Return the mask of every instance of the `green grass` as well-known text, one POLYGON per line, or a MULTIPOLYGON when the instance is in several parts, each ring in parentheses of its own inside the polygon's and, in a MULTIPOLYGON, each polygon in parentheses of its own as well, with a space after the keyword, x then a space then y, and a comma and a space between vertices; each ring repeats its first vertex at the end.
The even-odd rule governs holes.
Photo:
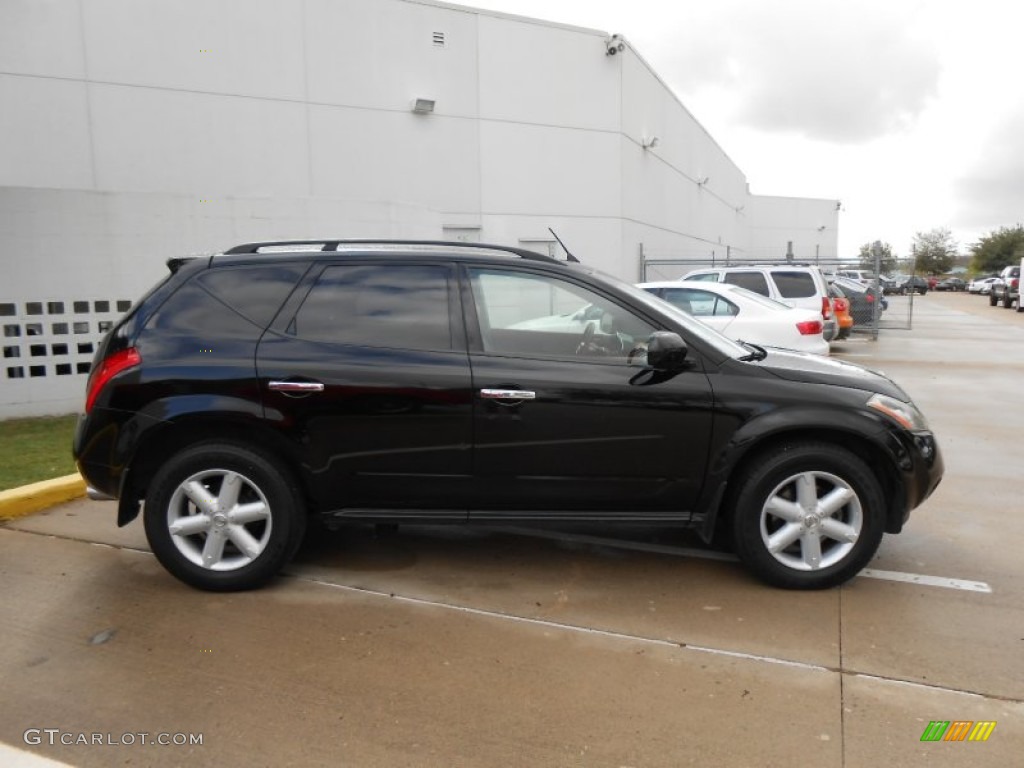
POLYGON ((76 470, 71 453, 72 440, 78 415, 57 416, 0 421, 0 491, 38 481, 71 474, 76 470))

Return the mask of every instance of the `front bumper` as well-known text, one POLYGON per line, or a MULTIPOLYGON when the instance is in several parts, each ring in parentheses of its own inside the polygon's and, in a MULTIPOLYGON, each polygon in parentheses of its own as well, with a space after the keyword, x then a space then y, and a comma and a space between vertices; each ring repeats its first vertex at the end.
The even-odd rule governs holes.
POLYGON ((903 494, 895 494, 890 503, 886 532, 898 533, 906 522, 911 511, 922 504, 934 491, 940 483, 944 473, 944 461, 934 434, 928 430, 910 431, 895 427, 887 435, 887 447, 893 458, 903 490, 903 494))

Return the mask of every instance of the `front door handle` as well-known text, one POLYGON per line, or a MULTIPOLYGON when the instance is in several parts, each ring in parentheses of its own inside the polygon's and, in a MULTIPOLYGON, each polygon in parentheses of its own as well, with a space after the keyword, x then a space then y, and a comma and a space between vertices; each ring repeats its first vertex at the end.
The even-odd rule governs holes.
POLYGON ((483 399, 494 400, 515 401, 532 400, 536 399, 536 393, 531 391, 508 389, 481 389, 480 394, 483 399))
POLYGON ((283 381, 269 381, 268 388, 273 391, 277 391, 292 395, 300 395, 315 393, 324 391, 324 383, 313 381, 304 381, 287 380, 283 381))

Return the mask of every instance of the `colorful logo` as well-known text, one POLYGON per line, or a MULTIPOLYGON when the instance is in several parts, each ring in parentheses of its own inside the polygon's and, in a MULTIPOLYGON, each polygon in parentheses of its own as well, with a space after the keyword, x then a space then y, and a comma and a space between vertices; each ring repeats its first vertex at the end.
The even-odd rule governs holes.
POLYGON ((996 721, 930 721, 919 740, 932 742, 939 741, 987 741, 992 733, 996 725, 996 721))

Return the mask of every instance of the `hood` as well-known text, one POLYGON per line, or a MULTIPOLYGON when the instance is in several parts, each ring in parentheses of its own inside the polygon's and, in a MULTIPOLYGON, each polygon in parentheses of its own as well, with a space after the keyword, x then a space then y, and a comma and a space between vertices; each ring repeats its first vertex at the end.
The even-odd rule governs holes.
POLYGON ((831 358, 816 355, 770 348, 765 348, 768 353, 766 359, 752 364, 778 377, 789 381, 818 383, 856 389, 884 394, 906 402, 911 402, 910 397, 894 382, 882 373, 871 370, 859 365, 831 358))

